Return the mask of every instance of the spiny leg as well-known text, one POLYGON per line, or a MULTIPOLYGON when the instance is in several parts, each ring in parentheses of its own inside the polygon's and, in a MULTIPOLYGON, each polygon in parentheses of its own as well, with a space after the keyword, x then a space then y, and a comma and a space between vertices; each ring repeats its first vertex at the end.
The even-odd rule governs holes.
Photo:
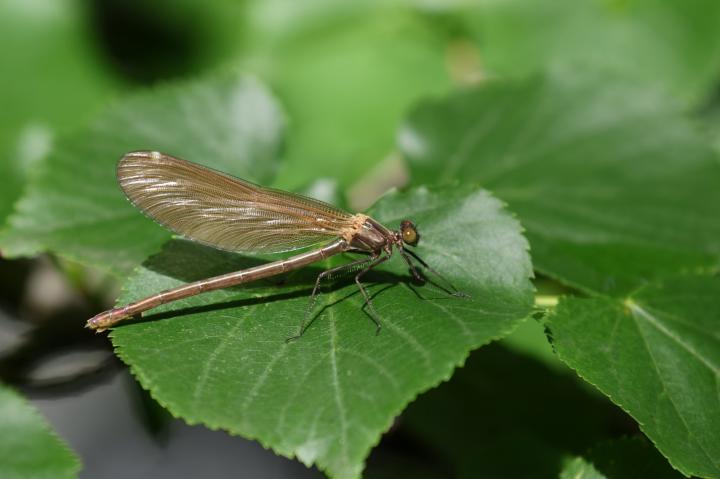
POLYGON ((355 277, 355 282, 363 295, 365 302, 364 304, 367 305, 370 311, 370 316, 376 327, 376 335, 379 334, 381 327, 378 316, 375 310, 370 297, 361 282, 360 279, 369 271, 390 258, 390 256, 386 255, 375 259, 368 267, 358 273, 355 277))
POLYGON ((364 258, 324 271, 318 275, 310 298, 306 312, 300 324, 299 330, 297 335, 287 338, 285 342, 289 342, 299 338, 303 335, 307 321, 316 303, 319 289, 321 283, 325 278, 332 279, 333 275, 343 272, 344 273, 351 271, 359 266, 369 263, 375 260, 375 256, 370 258, 364 258))

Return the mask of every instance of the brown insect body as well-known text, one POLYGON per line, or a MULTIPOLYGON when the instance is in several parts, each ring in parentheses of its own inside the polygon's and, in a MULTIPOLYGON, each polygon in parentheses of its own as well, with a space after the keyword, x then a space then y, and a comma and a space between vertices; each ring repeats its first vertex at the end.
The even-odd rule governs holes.
MULTIPOLYGON (((407 219, 401 222, 400 231, 393 231, 367 215, 350 213, 315 199, 257 185, 193 163, 156 152, 139 151, 126 154, 118 163, 117 174, 120 185, 130 201, 154 221, 187 238, 216 248, 238 252, 282 252, 305 248, 324 241, 325 246, 281 260, 183 285, 99 314, 87 321, 87 327, 101 332, 123 320, 166 303, 201 293, 254 281, 290 271, 344 252, 364 253, 369 256, 323 272, 317 278, 307 313, 300 326, 298 337, 303 334, 305 322, 315 302, 321 280, 345 270, 364 267, 354 278, 364 298, 372 319, 379 332, 380 326, 370 298, 360 280, 365 273, 390 258, 394 248, 398 249, 416 278, 422 280, 411 257, 428 270, 438 275, 414 253, 404 248, 406 244, 415 245, 419 237, 413 223, 407 219)), ((461 295, 452 285, 453 295, 461 295)))

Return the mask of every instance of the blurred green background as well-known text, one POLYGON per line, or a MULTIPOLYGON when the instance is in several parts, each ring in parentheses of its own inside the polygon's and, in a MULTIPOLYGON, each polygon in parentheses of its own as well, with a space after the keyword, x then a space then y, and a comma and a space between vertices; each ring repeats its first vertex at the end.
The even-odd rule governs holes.
MULTIPOLYGON (((315 195, 354 210, 363 210, 391 186, 401 187, 414 180, 396 139, 410 112, 449 94, 498 81, 519 82, 538 77, 588 79, 587 85, 621 84, 633 91, 653 93, 628 97, 628 104, 651 102, 687 118, 709 148, 720 149, 720 3, 715 0, 410 0, 399 1, 179 0, 0 0, 0 230, 24 226, 16 208, 24 194, 30 197, 45 160, 65 138, 77 145, 95 117, 125 99, 168 83, 202 78, 230 70, 251 74, 267 85, 278 101, 287 124, 272 185, 315 195)), ((320 473, 272 454, 255 443, 184 425, 168 417, 131 379, 111 353, 108 341, 79 328, 86 319, 114 302, 121 278, 83 266, 36 244, 38 237, 13 237, 13 250, 43 254, 27 259, 0 259, 0 379, 26 394, 84 461, 84 477, 129 477, 134 474, 157 477, 228 477, 240 458, 249 477, 320 477, 320 473), (106 443, 114 442, 115 458, 103 456, 106 443)), ((368 476, 471 477, 479 460, 490 477, 501 477, 515 461, 509 453, 519 440, 537 456, 506 477, 556 477, 559 460, 582 452, 599 440, 637 433, 637 426, 628 416, 570 374, 555 357, 540 325, 530 321, 499 345, 473 356, 463 376, 415 403, 369 459, 368 476), (578 434, 562 437, 546 433, 555 426, 542 421, 542 410, 516 424, 512 406, 486 423, 464 425, 466 401, 489 401, 468 378, 473 371, 484 373, 481 390, 508 388, 510 397, 523 396, 520 385, 503 380, 521 370, 527 381, 552 383, 590 411, 590 417, 569 415, 567 427, 578 434), (463 426, 483 431, 481 440, 465 440, 463 426), (434 426, 422 418, 440 409, 447 413, 434 426)), ((592 87, 578 93, 592 105, 571 119, 602 115, 603 92, 592 87)), ((475 162, 447 157, 447 181, 462 180, 475 162)), ((571 290, 540 274, 538 294, 551 298, 571 290)), ((545 400, 559 411, 569 411, 567 400, 550 395, 545 400)), ((68 175, 84 179, 82 164, 98 160, 87 156, 68 175)), ((429 180, 435 170, 423 176, 422 157, 415 164, 415 179, 429 180)), ((705 256, 682 264, 702 269, 705 256)), ((496 101, 498 118, 508 112, 496 101)), ((528 104, 540 98, 530 88, 528 104)), ((64 464, 71 478, 76 466, 64 464)), ((413 152, 405 137, 404 153, 413 152)), ((650 446, 633 444, 647 453, 650 446)), ((514 89, 504 98, 511 104, 514 89)), ((588 293, 581 283, 576 293, 588 293)))

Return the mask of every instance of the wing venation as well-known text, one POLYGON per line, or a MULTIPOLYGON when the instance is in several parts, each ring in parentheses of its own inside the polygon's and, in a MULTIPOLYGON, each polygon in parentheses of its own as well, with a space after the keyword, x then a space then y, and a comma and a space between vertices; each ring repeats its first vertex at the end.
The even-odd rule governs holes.
POLYGON ((129 200, 149 217, 174 232, 195 241, 228 251, 276 253, 307 247, 342 235, 343 230, 352 227, 354 215, 321 201, 287 192, 257 185, 200 165, 157 152, 141 151, 126 154, 118 163, 117 172, 118 181, 129 200))

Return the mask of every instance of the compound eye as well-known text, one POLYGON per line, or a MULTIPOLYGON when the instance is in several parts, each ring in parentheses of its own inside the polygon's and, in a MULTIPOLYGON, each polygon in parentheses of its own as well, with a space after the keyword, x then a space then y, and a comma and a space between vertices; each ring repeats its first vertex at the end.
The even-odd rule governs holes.
POLYGON ((406 220, 401 223, 401 232, 403 241, 408 244, 414 245, 418 242, 419 236, 415 227, 413 223, 407 220, 406 220))
POLYGON ((417 234, 415 230, 413 229, 406 229, 403 233, 403 240, 407 243, 412 244, 416 242, 417 240, 417 234))

